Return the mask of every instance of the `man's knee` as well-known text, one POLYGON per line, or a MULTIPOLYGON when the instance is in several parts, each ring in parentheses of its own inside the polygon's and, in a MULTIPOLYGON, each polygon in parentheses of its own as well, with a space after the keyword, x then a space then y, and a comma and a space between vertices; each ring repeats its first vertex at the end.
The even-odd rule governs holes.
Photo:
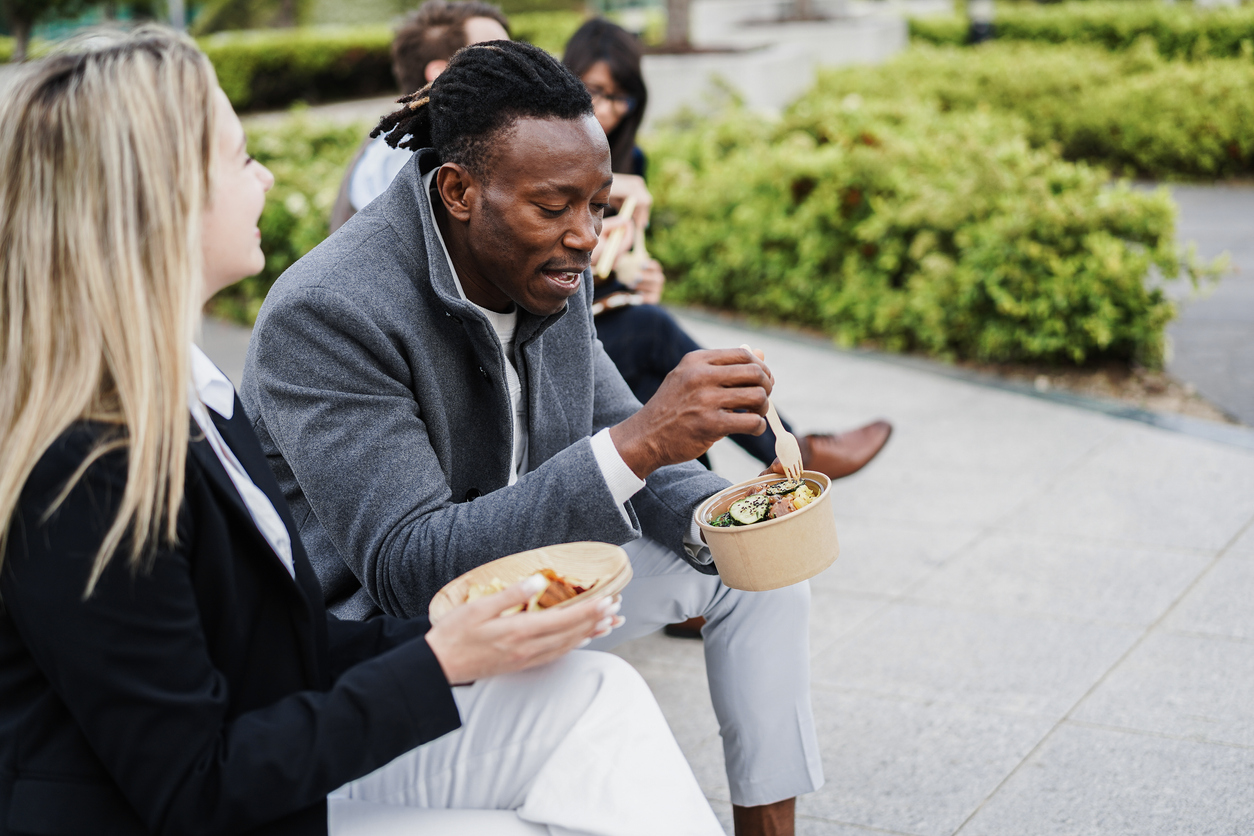
POLYGON ((757 625, 770 625, 774 628, 786 628, 789 624, 802 629, 808 627, 811 597, 809 581, 769 591, 753 592, 730 590, 706 617, 713 627, 723 620, 730 619, 740 622, 757 625))

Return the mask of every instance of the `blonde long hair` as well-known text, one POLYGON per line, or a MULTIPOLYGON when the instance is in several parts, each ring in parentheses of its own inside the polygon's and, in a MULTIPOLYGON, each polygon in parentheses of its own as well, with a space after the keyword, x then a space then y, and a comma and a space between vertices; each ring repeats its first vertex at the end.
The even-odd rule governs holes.
POLYGON ((90 420, 116 425, 78 469, 47 513, 51 514, 94 460, 113 450, 127 449, 127 480, 118 511, 94 559, 84 597, 90 596, 106 565, 127 541, 131 568, 139 569, 159 543, 173 543, 183 490, 189 434, 190 345, 198 319, 202 284, 201 218, 207 198, 214 133, 213 93, 217 81, 210 63, 188 38, 151 25, 128 34, 99 33, 28 69, 8 85, 0 105, 0 265, 0 555, 2 562, 21 491, 37 462, 59 436, 77 421, 90 420))

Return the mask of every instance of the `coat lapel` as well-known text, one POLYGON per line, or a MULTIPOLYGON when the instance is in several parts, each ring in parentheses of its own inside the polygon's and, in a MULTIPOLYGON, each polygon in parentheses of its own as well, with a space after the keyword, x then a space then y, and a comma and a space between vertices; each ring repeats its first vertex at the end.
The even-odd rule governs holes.
MULTIPOLYGON (((233 419, 227 420, 211 409, 207 409, 216 428, 250 477, 269 499, 288 530, 292 546, 295 581, 254 522, 251 514, 227 472, 208 442, 202 438, 191 445, 192 449, 211 481, 228 502, 247 522, 254 537, 265 549, 269 571, 282 573, 281 587, 289 590, 298 604, 293 613, 292 623, 300 639, 299 645, 304 649, 304 663, 311 682, 322 682, 325 678, 323 666, 319 664, 319 647, 325 647, 324 629, 314 622, 322 615, 321 590, 305 555, 288 508, 251 428, 244 417, 243 407, 236 395, 233 419)), ((194 438, 200 438, 199 426, 193 421, 194 438)))

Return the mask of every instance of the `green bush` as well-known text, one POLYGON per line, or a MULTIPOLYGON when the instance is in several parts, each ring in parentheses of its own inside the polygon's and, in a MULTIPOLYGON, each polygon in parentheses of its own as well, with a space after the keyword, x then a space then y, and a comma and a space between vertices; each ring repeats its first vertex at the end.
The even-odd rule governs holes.
MULTIPOLYGON (((298 101, 313 102, 388 94, 396 89, 390 66, 391 26, 366 26, 223 32, 198 39, 216 68, 220 83, 237 111, 279 109, 298 101)), ((574 12, 529 12, 511 17, 514 36, 558 54, 585 16, 574 12)))
MULTIPOLYGON (((390 66, 391 26, 379 25, 352 27, 321 27, 221 32, 198 38, 198 42, 215 66, 220 83, 235 108, 242 112, 284 108, 295 102, 312 103, 390 94, 396 89, 390 66)), ((515 38, 526 40, 560 56, 566 42, 586 17, 582 13, 568 11, 544 11, 515 14, 510 19, 515 38)), ((0 38, 0 61, 8 61, 12 53, 12 39, 0 38)))
MULTIPOLYGON (((1131 48, 1144 34, 1151 37, 1162 55, 1169 58, 1232 57, 1247 55, 1254 47, 1254 5, 1229 8, 1201 9, 1189 4, 1146 3, 1123 0, 1081 0, 1054 4, 1002 3, 996 6, 994 29, 996 39, 1038 41, 1052 43, 1090 43, 1112 51, 1131 48)), ((964 43, 968 26, 966 18, 959 16, 918 18, 909 21, 911 36, 914 40, 959 46, 964 43)))
POLYGON ((580 11, 534 11, 510 15, 511 33, 515 39, 526 41, 544 49, 560 58, 566 43, 582 23, 587 19, 587 15, 580 11))
POLYGON ((275 175, 275 185, 268 195, 259 225, 266 262, 263 272, 220 292, 211 303, 211 313, 242 323, 252 324, 270 286, 285 269, 323 240, 328 232, 328 218, 347 164, 370 128, 365 124, 343 125, 315 122, 296 115, 273 127, 249 126, 249 152, 275 175))
POLYGON ((220 84, 236 109, 241 111, 283 108, 296 101, 312 102, 387 94, 396 88, 391 74, 389 50, 392 35, 387 27, 361 27, 357 28, 270 30, 219 33, 199 39, 200 44, 215 66, 220 84))
POLYGON ((1145 281, 1152 268, 1171 278, 1182 266, 1174 241, 1174 206, 1165 190, 1149 194, 1110 184, 1104 172, 1028 146, 1020 119, 987 111, 943 113, 932 104, 905 102, 863 104, 856 95, 840 99, 815 94, 802 98, 776 127, 735 111, 723 119, 656 136, 652 143, 655 198, 653 252, 669 269, 668 298, 819 329, 846 345, 873 344, 892 351, 918 351, 946 358, 1082 363, 1102 359, 1133 359, 1156 365, 1162 358, 1164 325, 1173 317, 1173 304, 1145 281))
POLYGON ((1147 38, 1136 47, 1119 54, 1083 45, 1056 46, 1024 43, 989 43, 974 49, 917 45, 882 67, 839 70, 822 75, 814 95, 838 99, 855 92, 873 101, 908 98, 934 102, 942 111, 987 108, 1009 111, 1024 117, 1029 139, 1038 147, 1057 142, 1065 158, 1101 163, 1120 173, 1157 177, 1217 178, 1250 175, 1254 170, 1254 62, 1246 59, 1216 59, 1191 63, 1163 61, 1147 38))
POLYGON ((10 37, 0 37, 0 63, 6 63, 12 60, 14 48, 14 40, 10 37))

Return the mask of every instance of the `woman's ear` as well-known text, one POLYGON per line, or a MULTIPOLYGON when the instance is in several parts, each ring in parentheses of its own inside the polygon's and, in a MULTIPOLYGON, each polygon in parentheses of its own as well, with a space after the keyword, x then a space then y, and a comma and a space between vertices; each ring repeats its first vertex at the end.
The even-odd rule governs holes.
POLYGON ((471 207, 475 200, 479 186, 473 174, 458 163, 446 163, 437 171, 435 180, 438 194, 446 210, 451 217, 463 223, 469 222, 471 214, 471 207))
POLYGON ((448 60, 439 59, 428 62, 424 69, 424 75, 425 79, 428 84, 434 81, 444 70, 448 64, 448 60))

